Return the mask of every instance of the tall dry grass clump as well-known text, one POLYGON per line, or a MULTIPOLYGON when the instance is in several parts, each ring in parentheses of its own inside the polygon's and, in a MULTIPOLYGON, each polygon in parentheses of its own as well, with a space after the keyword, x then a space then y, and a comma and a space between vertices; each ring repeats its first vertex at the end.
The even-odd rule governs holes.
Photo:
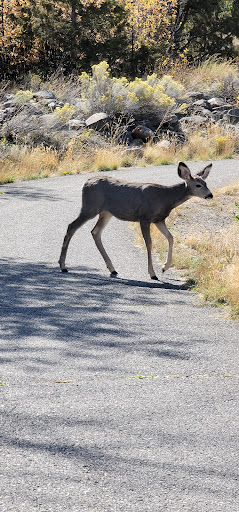
POLYGON ((50 148, 38 147, 32 148, 17 146, 16 145, 7 149, 7 155, 6 153, 0 156, 0 184, 12 182, 18 180, 25 180, 51 176, 58 170, 59 159, 57 151, 50 148))
POLYGON ((203 296, 207 300, 220 304, 227 304, 234 308, 239 315, 239 228, 238 223, 234 222, 227 230, 222 233, 198 233, 188 236, 185 241, 185 245, 190 249, 194 256, 192 256, 189 270, 196 284, 197 289, 203 296))
POLYGON ((238 64, 229 60, 221 60, 216 57, 212 57, 207 60, 194 67, 184 67, 180 74, 181 80, 186 90, 197 91, 207 94, 211 94, 217 96, 224 96, 233 100, 235 100, 238 94, 239 83, 238 64))
POLYGON ((125 164, 133 165, 137 162, 132 156, 128 158, 124 153, 122 147, 111 144, 96 148, 80 146, 71 141, 71 143, 62 155, 55 148, 41 146, 33 148, 19 146, 15 145, 10 148, 0 156, 0 184, 9 183, 22 180, 27 180, 50 177, 58 175, 77 174, 86 172, 105 171, 113 170, 125 164))

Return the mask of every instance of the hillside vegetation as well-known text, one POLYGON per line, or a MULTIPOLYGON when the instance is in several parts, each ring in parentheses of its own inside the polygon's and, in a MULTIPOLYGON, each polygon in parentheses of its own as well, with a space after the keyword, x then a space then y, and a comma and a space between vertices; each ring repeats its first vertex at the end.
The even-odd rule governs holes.
POLYGON ((0 97, 0 183, 12 182, 19 179, 30 179, 65 174, 115 169, 122 166, 145 165, 171 163, 181 160, 202 160, 237 157, 239 149, 239 71, 236 63, 212 59, 196 67, 181 68, 177 76, 152 73, 144 78, 127 79, 126 77, 117 78, 111 75, 109 65, 104 61, 92 67, 91 73, 82 72, 78 77, 54 74, 45 81, 38 75, 30 74, 20 83, 2 83, 0 97))

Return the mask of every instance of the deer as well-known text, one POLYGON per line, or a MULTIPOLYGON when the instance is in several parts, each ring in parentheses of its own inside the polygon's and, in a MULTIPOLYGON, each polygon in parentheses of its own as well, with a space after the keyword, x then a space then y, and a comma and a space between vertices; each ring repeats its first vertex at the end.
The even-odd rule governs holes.
POLYGON ((104 260, 112 278, 118 275, 102 243, 101 235, 112 216, 124 221, 139 222, 147 251, 148 265, 148 272, 151 280, 159 280, 153 268, 152 255, 152 243, 149 226, 153 223, 166 238, 168 242, 168 250, 167 259, 162 268, 163 273, 170 268, 172 261, 173 237, 165 224, 165 220, 173 209, 193 197, 212 199, 213 195, 207 186, 205 181, 212 167, 211 163, 193 177, 186 163, 178 162, 178 175, 184 182, 171 186, 167 186, 151 183, 138 183, 128 182, 105 176, 91 178, 86 181, 82 190, 82 207, 79 215, 68 227, 63 243, 59 263, 62 272, 68 272, 65 262, 69 242, 76 231, 89 220, 98 215, 98 219, 91 232, 96 246, 104 260))

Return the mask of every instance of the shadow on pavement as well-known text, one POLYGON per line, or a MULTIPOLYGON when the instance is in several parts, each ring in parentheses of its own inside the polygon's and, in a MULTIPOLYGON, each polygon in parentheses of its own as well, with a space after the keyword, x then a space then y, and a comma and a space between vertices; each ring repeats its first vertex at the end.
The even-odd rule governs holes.
POLYGON ((42 200, 42 199, 50 201, 59 201, 63 199, 59 195, 58 196, 53 188, 52 190, 41 188, 43 189, 37 190, 28 184, 24 188, 24 184, 17 184, 10 184, 0 186, 1 192, 2 193, 1 200, 7 200, 19 198, 30 201, 42 200))
MULTIPOLYGON (((40 374, 43 366, 47 368, 59 364, 61 358, 79 360, 79 365, 84 363, 91 372, 113 369, 113 359, 119 357, 127 358, 127 353, 135 353, 150 357, 167 359, 189 359, 184 334, 184 325, 180 322, 167 321, 167 315, 174 315, 171 304, 186 307, 188 298, 183 283, 144 282, 108 278, 97 274, 97 270, 80 267, 79 271, 62 274, 59 269, 51 268, 45 265, 13 260, 9 261, 1 260, 0 314, 1 324, 1 336, 5 343, 2 352, 2 362, 7 364, 19 360, 23 366, 28 368, 29 373, 40 374), (163 329, 151 329, 151 315, 159 317, 163 329)), ((196 332, 194 341, 198 342, 196 332)))

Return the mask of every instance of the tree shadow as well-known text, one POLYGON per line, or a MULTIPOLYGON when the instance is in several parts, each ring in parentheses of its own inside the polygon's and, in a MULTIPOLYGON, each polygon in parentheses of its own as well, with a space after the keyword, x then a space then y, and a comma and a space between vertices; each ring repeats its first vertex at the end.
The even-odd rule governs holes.
MULTIPOLYGON (((34 201, 45 200, 53 202, 57 201, 61 201, 63 200, 61 196, 56 194, 56 190, 47 188, 37 189, 32 186, 32 188, 28 183, 25 187, 23 183, 19 183, 17 184, 8 184, 0 186, 1 192, 1 201, 4 200, 4 201, 19 198, 30 201, 34 201)), ((65 198, 63 202, 68 202, 65 198)))
MULTIPOLYGON (((203 443, 200 436, 192 436, 190 431, 186 434, 180 430, 180 424, 177 433, 168 424, 158 423, 153 430, 149 422, 143 422, 143 439, 139 420, 137 407, 131 411, 131 419, 115 416, 113 420, 106 410, 100 411, 100 407, 93 407, 85 414, 67 416, 67 407, 60 412, 51 414, 40 412, 41 402, 38 401, 38 414, 34 416, 30 411, 19 414, 20 405, 16 410, 9 413, 2 425, 2 448, 6 447, 8 455, 16 454, 18 462, 20 454, 30 461, 28 470, 24 467, 14 467, 14 457, 9 457, 8 465, 4 467, 3 476, 9 480, 7 487, 3 486, 3 495, 8 492, 15 491, 15 478, 19 480, 22 470, 24 480, 18 495, 18 500, 23 500, 28 485, 26 475, 32 482, 41 475, 42 480, 47 474, 47 481, 54 489, 57 485, 57 479, 64 477, 64 490, 78 488, 79 483, 87 473, 87 483, 91 490, 99 489, 104 480, 104 492, 113 485, 120 491, 120 497, 125 496, 128 501, 128 505, 142 495, 144 506, 160 496, 160 492, 172 490, 174 500, 176 495, 178 500, 185 498, 185 485, 188 497, 212 501, 216 507, 217 501, 225 500, 236 503, 238 474, 231 461, 222 457, 218 463, 219 453, 223 454, 217 446, 217 456, 215 460, 204 455, 200 457, 203 443), (17 431, 9 432, 9 425, 17 425, 17 431), (148 493, 148 486, 152 486, 152 493, 148 493), (132 487, 134 482, 135 488, 132 494, 132 487), (192 458, 193 453, 195 457, 195 464, 192 458)), ((207 439, 207 447, 216 445, 212 432, 207 439)), ((52 496, 41 495, 41 500, 47 499, 50 507, 52 496)), ((223 435, 224 443, 230 437, 230 433, 223 435)), ((161 421, 155 410, 156 420, 161 421)), ((114 406, 111 402, 111 409, 116 412, 114 406)))
MULTIPOLYGON (((13 260, 1 260, 0 318, 2 327, 1 332, 6 344, 2 351, 3 362, 10 364, 16 358, 28 367, 29 372, 40 373, 43 364, 46 368, 56 365, 60 358, 77 359, 92 371, 105 370, 114 356, 119 357, 120 353, 125 357, 129 353, 137 352, 158 358, 173 360, 188 359, 187 342, 181 343, 180 338, 184 334, 182 325, 172 324, 167 325, 159 332, 150 329, 150 325, 144 321, 143 313, 153 311, 164 319, 164 309, 174 301, 175 305, 186 305, 185 285, 181 283, 157 282, 142 282, 133 280, 104 277, 94 268, 81 267, 76 271, 65 274, 58 269, 47 266, 43 263, 36 264, 13 260), (165 293, 170 291, 170 297, 165 293)), ((116 371, 111 362, 111 371, 116 371)))

